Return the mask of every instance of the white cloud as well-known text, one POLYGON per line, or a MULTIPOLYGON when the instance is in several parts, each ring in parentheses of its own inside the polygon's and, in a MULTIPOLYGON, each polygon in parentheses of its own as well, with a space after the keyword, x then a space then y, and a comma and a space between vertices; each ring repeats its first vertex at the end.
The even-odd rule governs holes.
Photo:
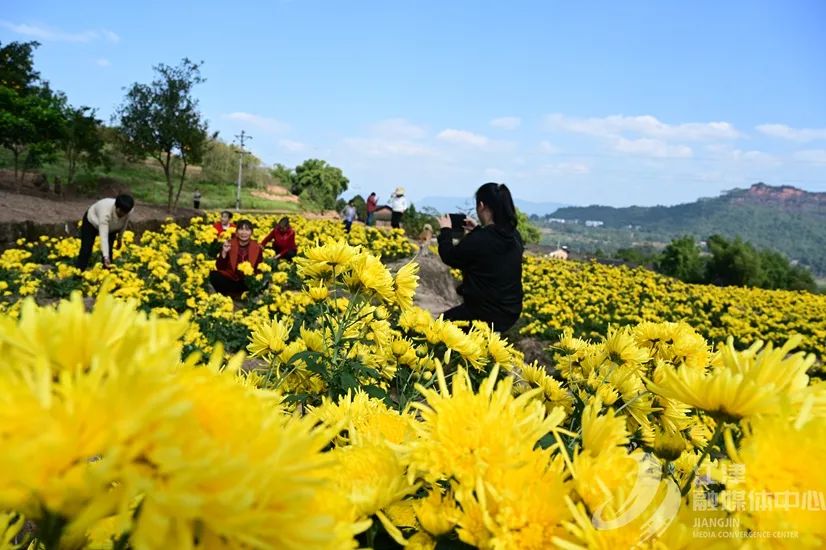
POLYGON ((779 164, 780 162, 775 156, 765 152, 756 150, 751 150, 743 151, 735 148, 730 154, 732 159, 738 161, 745 161, 750 163, 779 164))
POLYGON ((742 136, 729 122, 686 123, 673 125, 659 121, 656 117, 649 115, 634 116, 614 115, 603 117, 582 118, 570 117, 560 114, 553 114, 545 117, 545 126, 550 129, 559 130, 605 138, 615 138, 622 137, 626 134, 633 134, 651 138, 670 140, 688 140, 697 141, 719 139, 734 139, 742 136))
POLYGON ((763 151, 755 150, 743 150, 735 148, 727 144, 710 144, 705 147, 706 152, 712 158, 716 160, 752 163, 756 163, 775 166, 782 164, 780 159, 774 155, 763 151))
POLYGON ((307 145, 301 142, 288 139, 282 139, 278 141, 279 147, 289 152, 295 153, 305 151, 309 148, 307 145))
POLYGON ((491 139, 484 135, 464 130, 448 128, 438 133, 436 138, 441 141, 458 145, 491 153, 499 153, 509 151, 513 151, 516 147, 516 143, 509 141, 491 139))
POLYGON ((445 129, 438 134, 437 138, 444 141, 465 145, 477 147, 483 147, 489 144, 490 140, 486 136, 463 130, 451 129, 445 129))
POLYGON ((112 31, 106 30, 101 31, 101 33, 106 39, 113 43, 118 43, 120 40, 120 36, 112 31))
POLYGON ((539 151, 545 154, 556 154, 560 152, 560 149, 552 144, 548 140, 544 140, 539 143, 539 151))
POLYGON ((542 165, 538 170, 538 174, 542 176, 553 175, 584 175, 590 173, 590 166, 581 162, 562 162, 560 163, 555 163, 542 165))
POLYGON ((764 134, 769 136, 793 141, 804 142, 819 140, 826 140, 826 128, 815 129, 801 128, 793 128, 783 124, 763 124, 756 126, 757 130, 764 134))
POLYGON ((372 133, 386 138, 407 140, 412 139, 419 139, 426 136, 426 132, 424 128, 414 124, 403 118, 391 118, 383 120, 371 125, 370 129, 372 133))
POLYGON ((422 144, 407 140, 391 140, 379 138, 345 138, 343 141, 347 147, 356 152, 370 156, 377 157, 399 156, 408 157, 431 157, 436 156, 436 152, 429 147, 422 144))
POLYGON ((826 165, 826 149, 814 149, 812 150, 806 150, 798 151, 793 154, 793 158, 796 160, 808 163, 826 165))
POLYGON ((39 40, 46 42, 62 42, 85 43, 91 42, 100 39, 105 39, 113 43, 119 42, 120 38, 117 34, 109 30, 88 30, 80 32, 66 32, 46 26, 42 26, 20 23, 20 24, 7 21, 0 21, 0 26, 7 29, 16 34, 39 40))
POLYGON ((501 117, 495 118, 490 121, 490 125, 497 128, 508 130, 513 130, 517 128, 521 125, 521 120, 519 117, 509 116, 501 117))
POLYGON ((282 133, 289 130, 289 125, 274 118, 266 117, 244 112, 234 112, 224 115, 224 118, 235 121, 245 123, 269 133, 282 133))
POLYGON ((99 67, 107 67, 111 66, 111 62, 108 59, 104 58, 100 58, 94 61, 99 67))
POLYGON ((630 140, 632 139, 618 138, 614 144, 614 148, 618 151, 629 154, 659 158, 687 158, 692 156, 693 152, 690 147, 683 145, 671 145, 661 140, 645 138, 630 140))
POLYGON ((486 168, 484 171, 484 177, 491 181, 500 181, 504 179, 506 175, 505 171, 495 168, 486 168))

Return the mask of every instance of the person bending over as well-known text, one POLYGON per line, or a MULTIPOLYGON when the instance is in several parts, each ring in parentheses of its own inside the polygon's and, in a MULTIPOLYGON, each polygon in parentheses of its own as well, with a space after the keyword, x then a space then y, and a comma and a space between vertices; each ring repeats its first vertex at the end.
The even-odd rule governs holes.
POLYGON ((495 331, 504 332, 515 324, 521 314, 523 294, 522 283, 522 260, 524 248, 521 236, 517 229, 517 217, 510 191, 504 184, 486 183, 479 188, 475 195, 476 209, 479 225, 466 218, 465 223, 466 234, 457 244, 453 243, 450 217, 446 215, 439 218, 440 232, 437 238, 439 256, 446 265, 462 270, 462 282, 457 291, 463 298, 463 303, 444 312, 444 320, 480 320, 491 324, 495 331))
POLYGON ((297 246, 295 240, 295 231, 290 227, 289 217, 283 217, 273 229, 261 242, 261 247, 266 247, 271 240, 278 259, 282 259, 291 260, 297 253, 297 246))
POLYGON ((85 271, 89 264, 96 236, 100 236, 100 246, 104 267, 110 267, 112 259, 113 246, 116 240, 116 246, 119 250, 122 245, 122 237, 127 225, 130 213, 134 205, 134 199, 129 194, 121 194, 114 198, 107 198, 97 201, 87 209, 82 219, 80 232, 81 244, 75 267, 85 271))
POLYGON ((223 242, 221 250, 216 260, 215 269, 209 273, 209 282, 218 293, 236 298, 249 289, 244 280, 245 276, 237 267, 244 262, 249 262, 255 271, 262 258, 262 248, 257 242, 251 239, 253 228, 252 223, 248 220, 240 220, 237 224, 235 235, 231 238, 223 242))

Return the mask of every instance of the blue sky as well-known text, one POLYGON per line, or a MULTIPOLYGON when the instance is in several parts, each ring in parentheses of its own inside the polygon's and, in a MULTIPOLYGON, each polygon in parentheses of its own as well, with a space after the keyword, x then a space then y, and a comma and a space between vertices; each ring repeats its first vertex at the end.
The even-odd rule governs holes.
POLYGON ((204 61, 205 83, 195 89, 209 126, 228 141, 243 128, 254 137, 250 149, 266 162, 294 166, 307 158, 322 158, 343 169, 354 191, 386 197, 396 185, 404 185, 413 201, 426 196, 469 196, 484 181, 506 181, 517 198, 575 204, 643 205, 680 203, 760 181, 774 185, 791 184, 813 191, 826 191, 826 1, 570 2, 438 1, 328 2, 305 0, 261 2, 113 2, 10 0, 0 16, 0 41, 39 40, 35 66, 55 88, 65 91, 73 104, 94 106, 107 119, 122 100, 126 85, 150 81, 155 63, 175 64, 183 57, 204 61))

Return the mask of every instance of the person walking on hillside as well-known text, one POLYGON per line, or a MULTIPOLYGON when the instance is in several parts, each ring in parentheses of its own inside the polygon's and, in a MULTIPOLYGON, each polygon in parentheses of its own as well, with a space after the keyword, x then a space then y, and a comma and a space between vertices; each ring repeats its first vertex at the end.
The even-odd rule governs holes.
POLYGON ((120 249, 122 245, 122 238, 128 222, 130 214, 134 206, 134 200, 132 196, 127 194, 121 194, 114 198, 107 198, 99 200, 89 207, 84 214, 81 224, 80 233, 81 244, 76 266, 81 270, 86 270, 89 264, 96 236, 100 236, 100 248, 103 258, 103 263, 106 268, 110 267, 112 259, 113 245, 120 249))
POLYGON ((475 197, 479 226, 469 219, 465 218, 465 228, 468 232, 457 244, 453 244, 452 224, 449 214, 438 219, 441 228, 437 239, 439 255, 446 265, 462 270, 462 282, 457 291, 463 298, 463 303, 444 312, 444 320, 479 320, 489 323, 497 332, 504 332, 515 324, 521 314, 523 297, 522 276, 523 241, 517 229, 516 211, 509 189, 504 184, 486 183, 477 190, 475 197))
POLYGON ((350 200, 342 211, 341 213, 346 233, 350 233, 353 223, 356 218, 356 210, 354 204, 352 200, 350 200))
POLYGON ((391 226, 397 229, 401 227, 401 223, 404 212, 408 209, 409 205, 406 197, 405 196, 405 188, 400 186, 396 188, 390 199, 389 204, 391 211, 391 226))
POLYGON ((262 248, 266 246, 272 240, 274 250, 276 253, 276 258, 290 260, 297 255, 297 247, 295 239, 295 231, 291 228, 289 218, 284 216, 273 229, 260 243, 262 248))
POLYGON ((371 226, 375 225, 375 221, 374 216, 378 206, 378 198, 375 192, 371 192, 366 202, 366 225, 371 226))
POLYGON ((193 194, 193 206, 195 210, 201 209, 200 208, 201 200, 202 196, 199 190, 197 189, 196 189, 193 194))

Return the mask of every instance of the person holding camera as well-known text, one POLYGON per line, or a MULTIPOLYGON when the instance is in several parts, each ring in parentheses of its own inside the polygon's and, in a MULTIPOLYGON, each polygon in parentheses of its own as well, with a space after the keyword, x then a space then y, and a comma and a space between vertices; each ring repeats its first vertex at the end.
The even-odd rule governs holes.
POLYGON ((466 321, 479 320, 489 323, 497 332, 504 332, 513 326, 521 315, 523 294, 522 283, 522 260, 524 249, 523 241, 517 229, 516 211, 509 189, 504 184, 486 183, 477 190, 475 197, 478 225, 472 220, 461 215, 445 215, 439 218, 440 232, 437 239, 439 256, 446 265, 462 270, 462 282, 457 291, 463 298, 463 303, 444 312, 443 316, 445 320, 466 321), (455 245, 453 235, 455 229, 464 230, 464 235, 455 245), (458 227, 454 227, 462 218, 464 222, 458 227))

